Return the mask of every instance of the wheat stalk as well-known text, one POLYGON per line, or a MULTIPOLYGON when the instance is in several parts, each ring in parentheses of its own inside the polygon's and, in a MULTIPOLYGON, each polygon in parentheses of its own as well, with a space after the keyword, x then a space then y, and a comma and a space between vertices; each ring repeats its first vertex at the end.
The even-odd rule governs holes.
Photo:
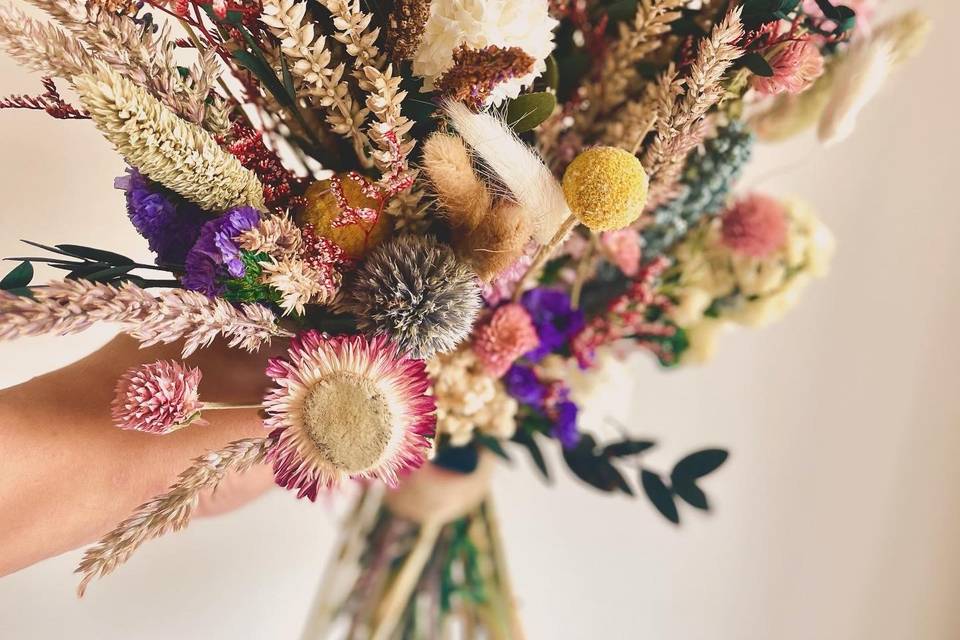
POLYGON ((744 53, 736 44, 743 37, 743 26, 740 20, 741 7, 737 7, 729 12, 721 23, 714 27, 709 37, 701 41, 697 54, 686 77, 680 80, 672 66, 659 77, 656 89, 656 136, 643 155, 643 164, 650 178, 647 209, 652 209, 665 200, 672 193, 689 153, 703 139, 703 120, 707 113, 724 95, 723 78, 730 65, 744 53))
POLYGON ((76 76, 74 83, 84 107, 101 131, 127 161, 145 175, 207 210, 220 211, 244 204, 264 210, 263 187, 255 174, 242 166, 239 160, 222 149, 211 134, 199 127, 180 118, 140 86, 110 69, 102 69, 99 73, 76 76))
POLYGON ((98 322, 112 322, 125 325, 124 330, 145 346, 184 340, 183 357, 208 344, 218 335, 225 337, 231 346, 254 351, 274 337, 291 335, 279 327, 272 311, 260 305, 248 304, 238 308, 221 299, 211 299, 199 293, 177 289, 165 291, 156 296, 129 282, 118 287, 81 280, 63 280, 32 289, 32 298, 0 291, 0 340, 53 333, 63 335, 81 332, 98 322))
POLYGON ((307 1, 297 2, 293 0, 264 0, 260 20, 280 42, 280 51, 292 61, 290 72, 298 84, 298 92, 326 111, 326 120, 333 132, 351 140, 358 158, 364 158, 368 139, 361 129, 369 111, 354 100, 345 77, 346 65, 342 62, 332 66, 332 53, 326 45, 326 35, 315 35, 315 25, 311 22, 304 23, 307 6, 307 1))
POLYGON ((55 26, 32 18, 12 6, 0 6, 0 46, 15 60, 25 66, 49 76, 54 76, 69 79, 80 74, 94 72, 97 68, 93 58, 76 37, 55 26))
POLYGON ((118 15, 93 3, 84 3, 73 0, 27 0, 32 4, 47 13, 86 45, 96 58, 151 92, 176 113, 196 124, 213 124, 217 127, 227 120, 222 101, 209 101, 210 89, 221 73, 215 54, 210 50, 199 50, 196 63, 183 79, 175 55, 175 46, 166 23, 155 32, 152 27, 136 22, 125 15, 118 15))
POLYGON ((194 464, 179 475, 177 480, 166 493, 155 497, 140 506, 125 520, 86 551, 75 572, 83 576, 76 592, 82 598, 91 580, 109 574, 126 561, 145 542, 169 532, 176 532, 186 527, 198 503, 199 494, 206 489, 215 489, 229 471, 243 472, 255 465, 263 462, 276 441, 274 437, 245 439, 232 442, 222 449, 208 453, 195 459, 194 464))
POLYGON ((628 87, 637 81, 638 75, 635 66, 641 61, 659 48, 664 43, 664 36, 670 29, 670 24, 681 15, 679 9, 686 4, 686 0, 640 0, 633 21, 620 23, 619 36, 605 56, 596 80, 584 87, 584 96, 590 104, 589 117, 589 126, 603 126, 603 121, 598 116, 612 111, 626 102, 628 87))

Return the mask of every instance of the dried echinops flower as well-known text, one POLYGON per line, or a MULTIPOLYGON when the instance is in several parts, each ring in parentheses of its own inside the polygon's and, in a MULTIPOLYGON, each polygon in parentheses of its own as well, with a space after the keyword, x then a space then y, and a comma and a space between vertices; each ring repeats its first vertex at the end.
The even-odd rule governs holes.
POLYGON ((345 291, 343 309, 355 315, 360 329, 369 335, 386 335, 414 357, 422 359, 453 349, 468 337, 481 305, 478 279, 471 270, 458 261, 451 248, 430 237, 403 235, 378 246, 357 269, 345 291))

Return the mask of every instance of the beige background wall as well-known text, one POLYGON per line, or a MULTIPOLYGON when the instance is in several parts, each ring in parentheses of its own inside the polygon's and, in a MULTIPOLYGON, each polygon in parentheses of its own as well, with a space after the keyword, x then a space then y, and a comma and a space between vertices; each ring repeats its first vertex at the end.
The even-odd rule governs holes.
MULTIPOLYGON (((921 0, 903 4, 923 6, 939 24, 925 55, 902 72, 863 117, 858 132, 846 145, 823 153, 809 140, 761 151, 748 182, 776 194, 802 194, 815 204, 840 240, 832 277, 809 288, 801 307, 772 329, 728 335, 714 364, 703 368, 664 373, 642 358, 622 370, 603 405, 637 434, 656 436, 664 446, 651 462, 667 464, 702 443, 729 446, 734 456, 707 486, 717 509, 709 518, 687 510, 680 530, 667 525, 645 502, 600 496, 565 478, 546 489, 521 462, 497 476, 497 490, 513 569, 531 639, 642 638, 690 640, 850 640, 950 639, 960 637, 960 465, 960 357, 955 328, 960 311, 960 210, 954 195, 960 171, 957 114, 957 3, 952 0, 921 0)), ((121 571, 95 586, 83 603, 73 597, 75 552, 0 580, 0 639, 293 638, 297 632, 335 534, 336 505, 302 503, 277 490, 255 505, 227 517, 195 523, 187 532, 150 543, 121 571)), ((145 246, 124 221, 121 199, 110 185, 123 166, 87 122, 55 122, 39 113, 0 112, 0 255, 21 253, 17 238, 90 244, 145 255, 145 246)), ((16 383, 89 351, 111 334, 103 329, 65 339, 36 339, 0 345, 0 386, 16 383)), ((37 80, 0 59, 0 93, 36 92, 37 80)))

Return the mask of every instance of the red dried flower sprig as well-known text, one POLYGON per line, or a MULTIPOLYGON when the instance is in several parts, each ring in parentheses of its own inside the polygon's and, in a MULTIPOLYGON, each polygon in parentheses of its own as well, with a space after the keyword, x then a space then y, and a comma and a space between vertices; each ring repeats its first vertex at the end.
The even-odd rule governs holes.
POLYGON ((491 45, 481 49, 473 49, 463 45, 453 53, 454 65, 435 82, 440 96, 464 103, 474 111, 480 111, 485 105, 495 87, 508 80, 526 75, 531 71, 535 62, 533 58, 518 47, 502 47, 491 45))
POLYGON ((42 110, 53 117, 59 119, 89 119, 90 116, 79 109, 65 102, 59 93, 52 78, 44 77, 42 83, 46 91, 38 96, 15 95, 0 99, 0 109, 11 108, 42 110))
POLYGON ((676 327, 661 320, 649 320, 650 311, 655 309, 661 312, 655 315, 661 319, 672 306, 672 302, 664 295, 656 292, 655 286, 659 277, 669 265, 669 259, 661 256, 642 267, 638 275, 626 292, 612 301, 604 314, 595 317, 571 342, 571 350, 581 367, 589 367, 594 361, 596 349, 624 338, 631 338, 642 348, 649 350, 665 364, 673 363, 675 354, 663 345, 663 338, 670 338, 676 334, 676 327))
POLYGON ((303 195, 306 185, 304 180, 297 177, 283 165, 278 155, 266 146, 260 133, 254 129, 239 122, 233 122, 226 150, 237 158, 244 167, 254 172, 264 186, 264 197, 266 205, 273 210, 283 211, 303 206, 305 202, 303 195))

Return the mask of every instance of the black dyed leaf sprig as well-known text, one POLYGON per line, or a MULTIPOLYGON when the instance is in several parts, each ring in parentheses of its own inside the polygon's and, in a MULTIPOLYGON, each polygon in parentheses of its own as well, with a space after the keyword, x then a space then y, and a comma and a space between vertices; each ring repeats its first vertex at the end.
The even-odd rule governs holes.
MULTIPOLYGON (((691 453, 676 463, 668 477, 638 464, 640 487, 654 507, 667 519, 674 524, 680 524, 677 498, 697 509, 709 511, 710 507, 707 496, 697 484, 700 479, 716 470, 727 460, 728 453, 725 449, 709 448, 691 453)), ((577 447, 563 451, 563 457, 568 467, 578 478, 596 489, 607 492, 620 492, 632 496, 636 492, 616 464, 634 458, 656 445, 653 441, 646 440, 624 439, 600 447, 591 435, 584 435, 577 447)))
POLYGON ((5 259, 21 263, 0 282, 0 289, 20 295, 28 295, 29 286, 34 274, 33 263, 45 264, 56 269, 67 271, 66 279, 82 279, 99 283, 118 284, 128 281, 144 288, 153 287, 170 287, 179 286, 178 281, 172 278, 152 279, 133 273, 138 270, 147 270, 175 274, 181 271, 179 267, 172 265, 152 265, 138 263, 130 258, 114 252, 72 244, 61 244, 50 246, 24 240, 26 244, 48 251, 56 255, 41 257, 15 257, 5 259))

